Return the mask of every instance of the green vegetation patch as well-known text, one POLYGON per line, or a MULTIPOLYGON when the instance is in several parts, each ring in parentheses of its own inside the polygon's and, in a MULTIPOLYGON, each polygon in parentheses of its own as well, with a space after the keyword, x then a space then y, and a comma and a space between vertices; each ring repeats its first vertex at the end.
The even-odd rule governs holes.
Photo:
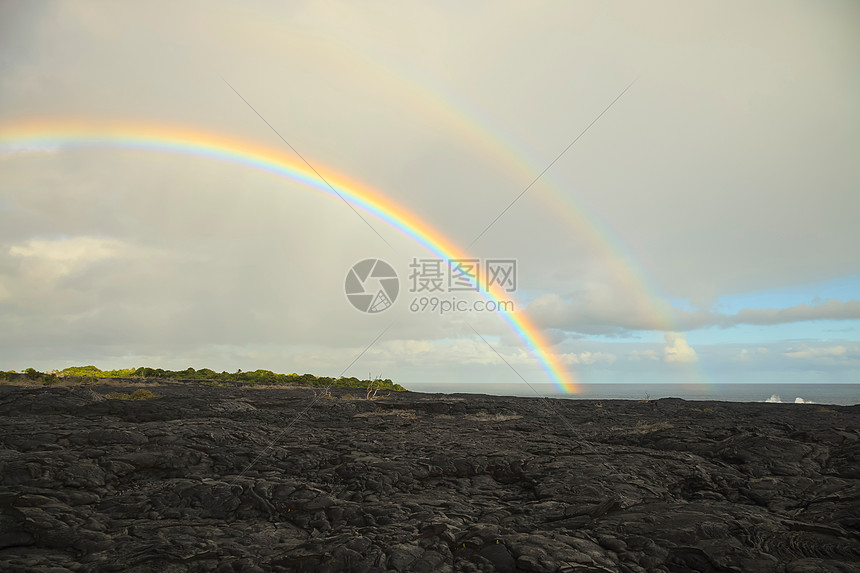
POLYGON ((106 394, 105 397, 109 399, 128 400, 146 400, 157 397, 157 395, 146 389, 137 389, 130 394, 115 392, 106 394))
POLYGON ((41 383, 47 385, 60 384, 60 380, 56 374, 52 373, 42 373, 32 368, 28 368, 22 373, 18 373, 13 370, 8 372, 0 371, 0 382, 12 382, 19 381, 23 378, 24 381, 34 383, 41 383))
POLYGON ((60 371, 60 375, 68 376, 81 377, 108 378, 119 378, 132 377, 136 369, 131 368, 114 370, 103 371, 92 365, 87 366, 69 367, 60 371))
MULTIPOLYGON (((260 385, 283 386, 312 386, 354 388, 362 388, 375 395, 378 391, 405 391, 406 389, 388 379, 360 379, 353 377, 321 377, 310 374, 282 374, 260 369, 246 372, 239 371, 235 373, 219 372, 206 368, 197 370, 193 368, 177 371, 145 367, 110 370, 104 371, 92 365, 68 367, 56 373, 41 373, 31 368, 24 372, 24 378, 46 384, 59 383, 65 377, 96 379, 127 378, 156 379, 190 381, 206 385, 220 385, 230 383, 239 383, 252 386, 260 385)), ((21 375, 14 372, 5 373, 0 370, 0 381, 19 379, 21 375)))
POLYGON ((281 374, 266 370, 259 369, 254 371, 230 373, 224 372, 219 373, 209 369, 196 370, 192 368, 180 371, 176 371, 148 368, 137 368, 130 377, 175 379, 186 380, 201 380, 225 382, 238 382, 250 385, 298 385, 366 388, 372 384, 375 389, 382 390, 405 391, 404 387, 394 383, 389 379, 363 380, 353 377, 342 377, 338 378, 320 377, 310 374, 281 374))

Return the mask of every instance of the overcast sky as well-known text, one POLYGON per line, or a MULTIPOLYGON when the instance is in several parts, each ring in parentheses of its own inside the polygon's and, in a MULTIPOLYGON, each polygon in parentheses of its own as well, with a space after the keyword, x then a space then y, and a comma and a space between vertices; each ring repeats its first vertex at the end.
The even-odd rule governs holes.
MULTIPOLYGON (((428 2, 422 3, 214 2, 0 2, 0 129, 34 120, 175 126, 204 131, 293 153, 221 79, 227 80, 320 173, 337 173, 408 209, 475 258, 517 260, 516 309, 537 323, 580 382, 860 382, 860 66, 860 4, 853 2, 428 2), (509 208, 505 209, 580 133, 577 142, 509 208), (504 210, 503 215, 471 246, 473 239, 504 210)), ((471 328, 478 330, 523 377, 537 385, 549 381, 538 362, 496 312, 410 312, 410 261, 433 256, 387 223, 303 184, 234 163, 174 153, 99 147, 79 150, 60 143, 33 147, 0 140, 0 370, 72 366, 253 369, 391 378, 400 383, 512 383, 520 379, 471 328), (387 311, 368 315, 352 307, 343 290, 349 267, 367 257, 387 260, 401 278, 398 299, 387 311), (346 368, 387 326, 385 333, 351 368, 346 368)), ((443 297, 474 301, 474 295, 444 292, 443 297)))

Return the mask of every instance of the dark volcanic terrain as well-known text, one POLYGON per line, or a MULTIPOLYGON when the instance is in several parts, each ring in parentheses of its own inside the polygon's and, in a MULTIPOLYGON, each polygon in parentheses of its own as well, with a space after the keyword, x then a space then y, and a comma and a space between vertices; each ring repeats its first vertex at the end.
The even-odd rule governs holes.
POLYGON ((106 399, 107 392, 134 390, 110 386, 31 388, 0 386, 0 571, 360 571, 775 572, 796 573, 860 571, 860 407, 692 402, 669 398, 652 402, 560 400, 398 393, 376 400, 349 399, 341 388, 317 402, 296 421, 314 397, 310 389, 264 389, 168 384, 148 387, 159 396, 145 401, 106 399), (567 419, 567 425, 547 409, 550 405, 567 419))

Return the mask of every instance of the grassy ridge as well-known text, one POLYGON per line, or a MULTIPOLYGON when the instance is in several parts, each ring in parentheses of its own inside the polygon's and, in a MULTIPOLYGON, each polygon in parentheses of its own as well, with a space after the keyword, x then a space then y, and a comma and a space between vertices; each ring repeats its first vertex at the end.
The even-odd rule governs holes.
MULTIPOLYGON (((103 371, 93 365, 66 368, 58 372, 43 373, 29 367, 23 374, 25 378, 47 384, 58 383, 63 377, 75 377, 105 379, 114 378, 128 378, 205 381, 210 382, 236 382, 248 385, 297 385, 366 388, 372 387, 379 390, 405 391, 404 387, 394 383, 389 379, 360 379, 353 377, 320 377, 310 374, 280 374, 265 370, 232 373, 224 372, 219 373, 209 369, 196 370, 192 368, 176 371, 144 367, 103 371)), ((19 377, 18 373, 0 371, 0 381, 19 377)))

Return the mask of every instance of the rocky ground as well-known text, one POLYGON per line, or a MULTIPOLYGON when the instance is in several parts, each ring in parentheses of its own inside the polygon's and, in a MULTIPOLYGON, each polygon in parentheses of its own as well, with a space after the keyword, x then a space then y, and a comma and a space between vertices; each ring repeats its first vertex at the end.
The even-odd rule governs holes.
POLYGON ((860 571, 860 407, 681 401, 588 401, 397 393, 375 401, 344 398, 345 389, 319 400, 296 421, 314 397, 312 391, 176 385, 150 387, 159 397, 139 402, 104 398, 117 387, 39 388, 0 386, 0 571, 310 571, 827 572, 860 571))

